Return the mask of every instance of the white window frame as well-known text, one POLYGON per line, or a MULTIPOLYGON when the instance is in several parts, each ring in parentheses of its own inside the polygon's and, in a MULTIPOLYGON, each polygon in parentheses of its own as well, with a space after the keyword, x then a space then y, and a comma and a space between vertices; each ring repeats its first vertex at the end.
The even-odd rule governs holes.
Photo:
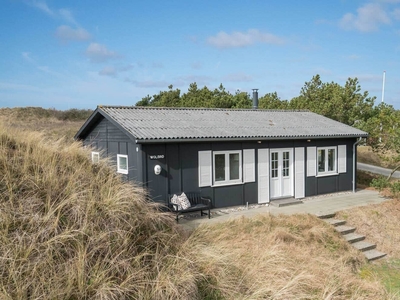
POLYGON ((213 185, 216 186, 230 185, 237 184, 242 184, 243 182, 242 169, 243 168, 242 163, 242 151, 240 150, 233 150, 229 151, 213 151, 213 181, 213 185), (216 181, 215 174, 216 176, 215 167, 215 156, 218 155, 223 155, 221 154, 225 155, 225 180, 221 181, 216 181), (230 174, 229 157, 230 154, 239 154, 239 179, 230 180, 228 179, 230 174))
POLYGON ((98 152, 91 152, 91 158, 93 163, 98 163, 100 159, 100 153, 98 152))
POLYGON ((339 174, 338 173, 338 153, 337 146, 330 146, 326 147, 317 147, 316 158, 316 165, 317 177, 335 175, 339 174), (319 172, 319 158, 318 153, 321 149, 325 151, 325 171, 321 172, 320 170, 319 172), (328 157, 328 151, 333 149, 335 151, 334 158, 335 159, 334 164, 334 170, 328 171, 328 164, 329 166, 328 157))
POLYGON ((120 173, 124 174, 128 174, 128 165, 129 167, 128 162, 128 155, 117 154, 117 172, 120 173), (125 158, 126 160, 126 168, 127 169, 121 168, 120 160, 121 158, 125 158))

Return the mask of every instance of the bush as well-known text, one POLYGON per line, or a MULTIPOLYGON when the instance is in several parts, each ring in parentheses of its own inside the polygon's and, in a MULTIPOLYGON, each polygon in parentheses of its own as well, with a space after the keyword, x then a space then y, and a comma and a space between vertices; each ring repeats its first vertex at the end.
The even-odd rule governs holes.
POLYGON ((386 177, 380 176, 381 177, 372 180, 371 183, 371 187, 373 187, 380 191, 381 191, 386 188, 390 186, 390 184, 387 179, 386 177))
POLYGON ((65 111, 59 111, 58 114, 57 118, 60 120, 67 121, 78 121, 85 120, 91 115, 93 111, 89 109, 77 109, 73 108, 65 111))
POLYGON ((390 187, 390 190, 393 195, 393 197, 398 198, 400 195, 400 181, 396 181, 392 183, 390 187))

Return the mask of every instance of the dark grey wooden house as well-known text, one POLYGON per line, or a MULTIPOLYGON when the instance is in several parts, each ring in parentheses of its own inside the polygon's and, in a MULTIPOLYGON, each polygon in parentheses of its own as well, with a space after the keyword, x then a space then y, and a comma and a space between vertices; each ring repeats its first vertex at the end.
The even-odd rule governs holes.
POLYGON ((308 111, 288 111, 248 109, 207 109, 98 106, 76 135, 76 139, 82 140, 84 145, 93 146, 95 150, 92 154, 92 158, 95 162, 101 155, 108 156, 116 161, 117 171, 130 180, 138 182, 147 188, 154 201, 165 202, 169 193, 186 192, 198 192, 211 198, 214 207, 222 207, 266 202, 288 197, 300 198, 334 192, 355 190, 356 166, 356 144, 368 133, 308 111))

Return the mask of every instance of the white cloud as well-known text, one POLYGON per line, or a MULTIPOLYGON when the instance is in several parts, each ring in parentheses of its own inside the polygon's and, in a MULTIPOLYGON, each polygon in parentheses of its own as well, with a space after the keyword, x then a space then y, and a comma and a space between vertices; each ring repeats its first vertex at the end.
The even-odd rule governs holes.
POLYGON ((218 48, 233 48, 249 46, 255 44, 259 43, 272 44, 276 45, 285 43, 283 39, 277 36, 270 33, 265 32, 261 32, 256 29, 250 29, 246 32, 234 32, 230 34, 222 31, 217 34, 216 36, 212 36, 207 39, 208 44, 218 48))
POLYGON ((100 44, 96 43, 91 43, 86 50, 85 55, 93 62, 103 62, 109 60, 109 59, 118 58, 119 56, 116 52, 108 50, 105 45, 100 44))
POLYGON ((78 25, 70 10, 63 8, 61 9, 59 9, 59 15, 66 21, 70 23, 76 25, 74 26, 78 26, 78 25))
POLYGON ((32 59, 29 52, 22 52, 21 54, 24 60, 28 61, 26 62, 34 63, 34 59, 32 59))
POLYGON ((377 31, 380 25, 385 24, 390 24, 391 21, 388 15, 381 5, 377 3, 369 3, 357 9, 357 15, 350 13, 345 14, 339 22, 340 27, 346 30, 357 30, 363 32, 368 32, 377 31))
POLYGON ((80 27, 78 23, 75 19, 71 10, 67 9, 68 8, 55 9, 51 9, 47 4, 45 1, 28 1, 27 3, 37 8, 49 16, 50 16, 55 19, 60 19, 71 24, 72 24, 77 27, 80 27))
POLYGON ((55 14, 47 5, 45 1, 33 1, 31 4, 35 7, 39 9, 45 13, 51 16, 54 16, 55 14))
POLYGON ((65 42, 70 41, 84 41, 88 40, 92 37, 91 36, 85 29, 81 28, 74 29, 68 26, 64 25, 57 27, 56 34, 55 32, 56 37, 65 42))
POLYGON ((107 66, 103 68, 99 73, 99 75, 104 76, 116 77, 117 75, 117 71, 115 67, 109 66, 107 66))

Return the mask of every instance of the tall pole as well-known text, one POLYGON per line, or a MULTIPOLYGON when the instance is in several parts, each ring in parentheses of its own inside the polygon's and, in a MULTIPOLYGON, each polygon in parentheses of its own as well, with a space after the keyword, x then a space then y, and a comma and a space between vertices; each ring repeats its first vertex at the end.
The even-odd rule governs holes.
MULTIPOLYGON (((386 71, 384 71, 383 74, 382 92, 382 98, 381 103, 384 103, 384 95, 385 81, 385 77, 386 71)), ((382 141, 382 130, 383 130, 382 126, 382 122, 380 122, 380 132, 379 143, 383 142, 382 141)))
POLYGON ((386 71, 384 71, 383 73, 383 77, 382 92, 382 99, 381 101, 383 104, 384 100, 384 96, 385 82, 385 77, 386 71))

